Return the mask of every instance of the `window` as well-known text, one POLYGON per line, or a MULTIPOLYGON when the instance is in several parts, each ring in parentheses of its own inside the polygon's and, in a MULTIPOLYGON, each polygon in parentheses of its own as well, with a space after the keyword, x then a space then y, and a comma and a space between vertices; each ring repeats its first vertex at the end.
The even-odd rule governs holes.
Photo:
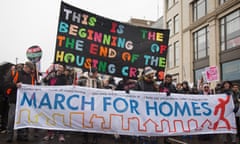
POLYGON ((220 19, 220 39, 221 51, 223 51, 240 46, 240 10, 238 10, 220 19))
POLYGON ((193 20, 195 21, 199 19, 207 14, 207 4, 206 0, 198 0, 194 2, 193 5, 193 20))
POLYGON ((179 41, 176 41, 174 44, 174 66, 179 66, 180 62, 179 63, 180 57, 179 45, 179 41))
POLYGON ((172 45, 169 45, 168 50, 168 61, 167 59, 168 63, 168 68, 170 68, 174 67, 174 50, 172 45))
POLYGON ((177 16, 174 16, 174 34, 178 33, 179 31, 179 15, 175 15, 177 16))
POLYGON ((228 0, 219 0, 219 3, 220 5, 226 2, 228 0))
POLYGON ((194 38, 193 42, 194 50, 194 59, 197 60, 205 57, 208 56, 208 29, 209 28, 205 27, 203 28, 198 31, 193 33, 193 38, 194 38))
POLYGON ((167 29, 171 30, 170 31, 169 37, 170 36, 174 35, 173 34, 173 30, 172 27, 173 29, 172 24, 172 20, 169 20, 167 23, 167 29))
POLYGON ((169 9, 174 5, 175 1, 176 0, 168 0, 167 3, 167 8, 169 9))
POLYGON ((223 81, 227 80, 231 81, 235 80, 239 80, 240 78, 240 60, 234 60, 236 61, 227 62, 222 64, 222 79, 223 81))
POLYGON ((173 36, 171 35, 175 34, 179 32, 179 15, 178 15, 174 16, 173 21, 171 20, 173 19, 171 19, 167 21, 167 28, 168 30, 169 28, 170 32, 169 36, 173 36))
POLYGON ((194 79, 194 83, 197 84, 198 82, 199 79, 200 81, 203 76, 203 72, 205 71, 205 68, 201 68, 201 69, 194 70, 194 77, 195 75, 194 79))
POLYGON ((180 58, 179 53, 179 41, 175 41, 177 42, 174 42, 173 46, 171 45, 169 45, 168 50, 168 68, 172 68, 178 66, 179 66, 180 61, 179 63, 180 58))

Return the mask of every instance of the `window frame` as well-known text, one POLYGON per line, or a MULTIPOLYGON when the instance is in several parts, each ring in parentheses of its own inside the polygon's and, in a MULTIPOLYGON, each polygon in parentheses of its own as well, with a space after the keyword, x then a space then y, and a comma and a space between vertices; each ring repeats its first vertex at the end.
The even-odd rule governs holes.
POLYGON ((207 5, 207 0, 197 0, 195 1, 194 1, 192 5, 193 13, 193 21, 196 21, 205 16, 206 16, 208 10, 207 5), (199 17, 198 11, 202 11, 200 10, 199 9, 199 5, 200 7, 202 3, 206 3, 204 5, 205 10, 204 11, 204 15, 200 16, 199 17))
POLYGON ((209 51, 209 44, 208 40, 209 34, 208 26, 206 26, 193 33, 193 45, 194 59, 195 61, 206 57, 209 55, 208 49, 209 51), (199 44, 199 38, 203 37, 201 36, 205 36, 205 50, 204 48, 205 52, 205 56, 200 57, 199 54, 200 50, 199 49, 200 45, 199 47, 200 42, 199 44), (203 29, 204 33, 202 35, 201 33, 203 29))
POLYGON ((173 19, 174 35, 175 34, 179 32, 179 14, 178 14, 174 16, 173 19), (177 28, 177 32, 176 30, 177 28), (176 24, 176 22, 177 22, 177 23, 176 24))
MULTIPOLYGON (((236 39, 239 39, 240 41, 240 33, 233 38, 229 39, 228 29, 226 28, 231 27, 230 23, 235 21, 235 20, 240 22, 240 9, 238 9, 226 15, 219 19, 219 23, 220 37, 219 35, 220 43, 220 50, 221 52, 238 47, 240 46, 240 42, 239 41, 239 45, 234 46, 230 47, 228 46, 228 42, 233 41, 236 39), (232 16, 233 14, 233 18, 229 20, 227 19, 232 16), (237 16, 235 18, 234 15, 236 12, 237 16)), ((240 31, 240 28, 240 27, 235 27, 238 28, 237 32, 240 31)))
POLYGON ((169 9, 174 6, 176 0, 167 0, 167 9, 169 9), (172 4, 170 5, 169 6, 169 1, 172 1, 172 4))
POLYGON ((169 44, 168 49, 168 54, 167 67, 169 68, 173 68, 174 66, 174 46, 171 44, 169 44))
POLYGON ((219 5, 221 5, 225 3, 225 2, 229 0, 219 0, 219 5))
POLYGON ((170 30, 169 37, 173 36, 173 24, 172 19, 169 19, 167 22, 167 29, 169 29, 170 30))
POLYGON ((202 77, 202 72, 204 72, 206 68, 207 67, 201 67, 203 68, 194 69, 194 82, 197 86, 198 84, 198 79, 199 81, 202 77), (201 77, 196 77, 199 76, 201 77), (198 74, 198 75, 197 76, 197 74, 198 74))
POLYGON ((239 76, 239 73, 235 73, 233 72, 239 72, 239 66, 236 65, 236 64, 240 65, 239 63, 240 61, 240 59, 236 59, 236 60, 229 61, 227 62, 221 63, 221 78, 223 81, 226 80, 234 81, 235 80, 239 80, 240 78, 238 76, 234 76, 234 74, 238 74, 239 76), (229 70, 227 73, 226 70, 229 70), (235 71, 234 70, 235 67, 235 71), (233 73, 231 73, 232 71, 233 73), (234 68, 231 68, 232 67, 234 68))
POLYGON ((180 49, 179 41, 175 41, 173 45, 174 53, 174 65, 175 67, 180 65, 179 59, 180 61, 180 54, 179 56, 180 52, 179 47, 180 49))

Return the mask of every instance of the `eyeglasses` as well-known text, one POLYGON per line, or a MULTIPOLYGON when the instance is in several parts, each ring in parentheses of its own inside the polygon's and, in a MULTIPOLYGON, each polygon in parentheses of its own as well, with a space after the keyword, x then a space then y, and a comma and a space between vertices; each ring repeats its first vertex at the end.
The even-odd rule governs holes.
POLYGON ((147 75, 146 78, 151 79, 155 76, 152 75, 147 75))

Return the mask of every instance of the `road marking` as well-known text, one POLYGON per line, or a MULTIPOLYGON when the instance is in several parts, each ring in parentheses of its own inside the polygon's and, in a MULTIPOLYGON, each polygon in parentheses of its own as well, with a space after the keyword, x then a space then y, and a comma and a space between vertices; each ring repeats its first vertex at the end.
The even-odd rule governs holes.
POLYGON ((189 144, 187 143, 173 138, 168 138, 168 140, 179 143, 180 144, 189 144))

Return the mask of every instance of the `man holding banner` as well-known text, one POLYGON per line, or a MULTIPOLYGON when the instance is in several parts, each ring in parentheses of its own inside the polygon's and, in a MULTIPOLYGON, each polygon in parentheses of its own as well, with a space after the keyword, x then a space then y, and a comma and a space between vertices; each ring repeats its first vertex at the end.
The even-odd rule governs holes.
MULTIPOLYGON (((170 96, 171 93, 176 93, 177 91, 175 85, 172 84, 172 75, 170 74, 166 74, 164 80, 159 86, 159 92, 166 93, 167 96, 170 96)), ((164 142, 165 144, 169 144, 171 142, 169 142, 167 137, 164 137, 164 142)))
MULTIPOLYGON (((92 66, 86 74, 79 79, 78 84, 80 86, 88 87, 93 88, 103 88, 103 82, 99 77, 97 68, 93 67, 92 66)), ((95 133, 91 134, 91 133, 84 132, 84 144, 88 144, 90 142, 89 139, 90 137, 91 139, 91 143, 93 144, 97 144, 97 141, 100 135, 95 133)))
MULTIPOLYGON (((9 91, 8 95, 9 105, 8 124, 7 128, 8 134, 7 142, 11 142, 13 141, 14 131, 14 123, 16 106, 17 96, 17 89, 21 87, 23 83, 24 84, 28 84, 33 85, 35 84, 35 79, 33 74, 35 70, 34 64, 31 62, 26 62, 24 65, 23 69, 18 71, 19 70, 12 70, 6 78, 5 82, 6 87, 8 87, 9 91)), ((22 141, 28 141, 28 134, 27 129, 20 129, 18 130, 17 131, 17 140, 22 141)))
MULTIPOLYGON (((239 107, 239 101, 238 99, 240 98, 236 97, 235 98, 236 94, 235 96, 232 89, 233 85, 232 82, 228 81, 224 81, 222 84, 222 93, 224 93, 228 96, 231 96, 233 100, 234 104, 234 110, 232 110, 236 113, 239 107)), ((228 144, 228 143, 229 138, 232 143, 233 144, 237 144, 237 135, 235 134, 226 134, 222 136, 224 137, 223 138, 224 144, 228 144)), ((236 122, 237 124, 237 121, 236 122)))
MULTIPOLYGON (((156 92, 158 91, 158 86, 156 82, 154 77, 155 75, 155 71, 149 66, 148 66, 144 68, 143 74, 139 79, 136 84, 135 90, 139 91, 156 92)), ((157 141, 156 137, 138 137, 137 141, 141 143, 144 143, 144 141, 150 141, 152 143, 157 143, 157 141)))

